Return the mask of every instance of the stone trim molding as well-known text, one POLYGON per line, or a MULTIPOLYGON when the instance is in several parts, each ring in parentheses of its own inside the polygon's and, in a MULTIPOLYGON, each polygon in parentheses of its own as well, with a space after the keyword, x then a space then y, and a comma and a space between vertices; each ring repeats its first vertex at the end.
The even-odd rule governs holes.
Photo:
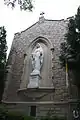
POLYGON ((50 101, 43 101, 39 102, 41 101, 37 102, 14 102, 8 101, 10 102, 4 101, 1 102, 4 104, 9 104, 7 105, 12 104, 29 104, 27 105, 31 104, 29 105, 33 104, 40 105, 38 104, 42 105, 40 104, 45 105, 51 105, 49 104, 58 105, 62 105, 71 103, 75 103, 79 101, 76 99, 71 99, 67 101, 56 101, 58 102, 50 101))

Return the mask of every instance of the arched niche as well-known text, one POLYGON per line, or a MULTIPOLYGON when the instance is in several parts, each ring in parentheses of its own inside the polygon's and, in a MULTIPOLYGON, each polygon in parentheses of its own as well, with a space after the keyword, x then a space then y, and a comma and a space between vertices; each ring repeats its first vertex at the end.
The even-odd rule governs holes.
POLYGON ((53 48, 52 43, 47 39, 43 37, 39 37, 37 38, 30 43, 26 51, 27 56, 25 58, 24 63, 24 67, 23 71, 22 80, 20 87, 20 89, 27 88, 28 82, 29 84, 30 74, 32 70, 31 59, 31 54, 35 48, 36 44, 39 43, 43 49, 44 53, 44 56, 43 65, 41 69, 41 77, 39 87, 50 87, 52 83, 51 82, 52 74, 51 76, 52 61, 52 53, 51 49, 53 48))

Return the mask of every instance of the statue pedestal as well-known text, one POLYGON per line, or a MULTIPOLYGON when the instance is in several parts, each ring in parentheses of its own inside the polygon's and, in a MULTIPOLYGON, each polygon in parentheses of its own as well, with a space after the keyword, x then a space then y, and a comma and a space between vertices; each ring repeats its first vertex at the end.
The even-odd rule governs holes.
POLYGON ((38 88, 39 86, 40 79, 40 77, 41 79, 40 74, 37 74, 31 73, 28 86, 26 87, 29 88, 38 88))
POLYGON ((45 96, 49 95, 55 92, 55 88, 53 87, 40 87, 36 88, 30 88, 18 89, 18 94, 21 98, 25 100, 26 98, 26 101, 30 100, 34 101, 32 100, 38 100, 44 97, 45 96))

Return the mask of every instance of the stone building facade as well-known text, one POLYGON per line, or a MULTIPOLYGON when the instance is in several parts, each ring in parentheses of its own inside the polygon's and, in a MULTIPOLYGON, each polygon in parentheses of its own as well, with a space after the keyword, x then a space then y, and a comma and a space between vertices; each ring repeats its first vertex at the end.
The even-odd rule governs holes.
POLYGON ((76 96, 77 90, 75 86, 71 84, 70 85, 70 80, 66 82, 66 75, 65 68, 61 67, 59 58, 60 52, 60 44, 64 39, 64 35, 66 32, 66 28, 68 23, 68 19, 64 20, 65 19, 59 20, 48 20, 44 18, 44 16, 39 17, 39 21, 34 24, 30 27, 23 31, 14 35, 14 38, 8 60, 7 67, 8 71, 6 76, 6 80, 4 92, 3 97, 3 103, 7 105, 8 109, 12 110, 16 110, 24 112, 29 115, 36 116, 45 116, 48 114, 61 116, 65 116, 68 118, 66 119, 71 119, 72 115, 72 111, 76 106, 76 96), (42 67, 40 72, 41 72, 39 77, 39 75, 35 76, 31 76, 32 67, 31 64, 31 54, 34 50, 37 43, 39 43, 41 46, 44 52, 44 59, 42 67), (27 87, 31 79, 35 81, 35 79, 39 81, 39 82, 38 86, 34 87, 33 86, 33 82, 31 87, 27 87), (71 91, 74 90, 74 92, 71 91))

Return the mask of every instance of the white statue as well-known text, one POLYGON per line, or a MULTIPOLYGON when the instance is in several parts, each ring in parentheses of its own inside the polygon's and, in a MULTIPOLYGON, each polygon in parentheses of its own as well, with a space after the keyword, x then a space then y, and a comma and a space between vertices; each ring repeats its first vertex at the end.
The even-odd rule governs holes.
POLYGON ((43 50, 40 44, 38 43, 37 42, 36 49, 33 51, 32 56, 32 73, 30 74, 40 74, 40 72, 43 62, 43 50))

